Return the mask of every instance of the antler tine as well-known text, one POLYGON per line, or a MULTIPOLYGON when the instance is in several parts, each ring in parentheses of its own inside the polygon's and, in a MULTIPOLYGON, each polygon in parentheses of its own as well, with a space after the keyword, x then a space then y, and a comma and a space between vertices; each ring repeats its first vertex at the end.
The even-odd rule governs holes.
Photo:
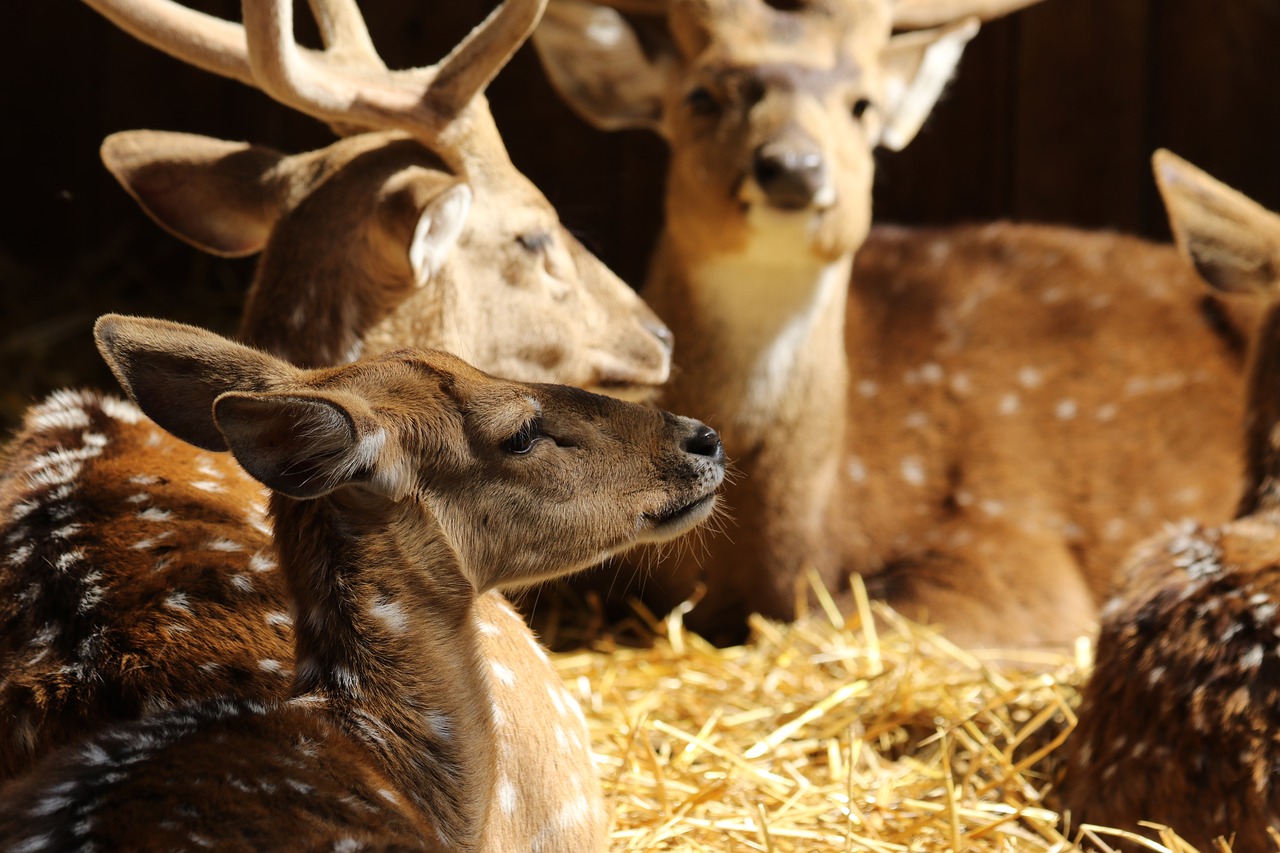
POLYGON ((505 0, 437 65, 437 74, 425 98, 439 115, 446 118, 456 116, 481 92, 505 65, 521 44, 529 38, 545 10, 548 0, 505 0))
POLYGON ((969 17, 975 17, 987 21, 1004 16, 1036 3, 1041 0, 897 0, 892 2, 894 27, 898 29, 921 29, 939 26, 969 17))
POLYGON ((207 71, 257 87, 250 65, 244 30, 237 24, 164 0, 84 0, 85 3, 123 30, 139 40, 169 55, 207 71))
POLYGON ((309 4, 320 31, 323 42, 330 53, 357 61, 362 64, 378 68, 385 68, 385 64, 376 51, 363 17, 354 0, 309 0, 309 4))

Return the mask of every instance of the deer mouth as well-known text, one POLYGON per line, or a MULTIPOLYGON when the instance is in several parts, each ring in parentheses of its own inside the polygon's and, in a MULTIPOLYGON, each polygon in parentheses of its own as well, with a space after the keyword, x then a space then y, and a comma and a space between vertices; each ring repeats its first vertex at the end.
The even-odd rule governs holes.
POLYGON ((684 533, 706 520, 714 509, 716 502, 716 493, 712 491, 690 502, 653 514, 647 514, 643 517, 652 526, 640 537, 642 541, 657 542, 668 540, 684 533))

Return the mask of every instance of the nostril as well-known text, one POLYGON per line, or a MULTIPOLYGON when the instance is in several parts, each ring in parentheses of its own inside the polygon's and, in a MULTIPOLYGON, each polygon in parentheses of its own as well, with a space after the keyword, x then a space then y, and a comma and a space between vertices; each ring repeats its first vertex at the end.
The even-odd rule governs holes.
POLYGON ((643 320, 644 328, 652 334, 661 343, 669 354, 673 349, 674 341, 674 335, 669 328, 659 320, 643 320))
POLYGON ((766 145, 757 150, 754 160, 753 171, 755 179, 771 204, 788 209, 797 209, 807 207, 812 203, 825 182, 826 175, 823 157, 818 152, 766 145))
POLYGON ((683 449, 690 454, 706 457, 719 461, 723 461, 724 455, 723 445, 717 432, 706 425, 699 424, 692 436, 686 439, 683 445, 683 449))

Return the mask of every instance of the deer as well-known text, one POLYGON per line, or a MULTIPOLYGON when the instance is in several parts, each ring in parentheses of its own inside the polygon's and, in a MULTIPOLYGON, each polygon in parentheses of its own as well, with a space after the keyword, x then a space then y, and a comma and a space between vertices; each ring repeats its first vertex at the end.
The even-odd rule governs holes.
POLYGON ((1124 562, 1111 597, 1103 609, 1093 671, 1084 689, 1077 725, 1067 740, 1061 798, 1074 820, 1143 831, 1140 820, 1169 826, 1199 849, 1211 849, 1215 838, 1226 837, 1235 851, 1274 850, 1272 830, 1280 821, 1280 791, 1274 771, 1280 759, 1280 666, 1276 639, 1280 634, 1280 384, 1280 217, 1164 149, 1154 155, 1153 164, 1178 247, 1206 282, 1223 293, 1264 303, 1267 313, 1250 361, 1244 443, 1247 449, 1245 484, 1232 520, 1222 525, 1186 520, 1141 543, 1124 562))
POLYGON ((978 22, 1029 3, 781 2, 726 0, 601 4, 554 0, 533 38, 555 90, 599 129, 648 128, 666 139, 671 150, 663 226, 642 294, 676 335, 675 370, 659 401, 716 424, 741 475, 722 498, 734 524, 697 559, 669 559, 617 593, 637 592, 656 610, 701 595, 685 622, 720 643, 741 642, 749 612, 790 620, 809 568, 832 590, 847 590, 851 574, 861 575, 869 592, 912 619, 940 624, 953 640, 972 647, 1063 646, 1092 631, 1114 567, 1128 548, 1167 519, 1220 513, 1240 488, 1236 424, 1243 415, 1243 370, 1258 315, 1208 297, 1174 249, 1118 234, 1005 223, 938 229, 869 228, 874 148, 902 149, 920 127, 978 22), (661 14, 670 39, 631 22, 612 6, 661 14), (891 35, 891 26, 938 26, 935 30, 891 35))
POLYGON ((482 92, 532 30, 546 2, 504 2, 438 65, 389 72, 378 56, 354 0, 317 0, 312 4, 326 51, 303 49, 292 40, 292 6, 286 2, 245 3, 243 26, 163 0, 84 0, 123 30, 182 61, 258 88, 285 106, 333 125, 345 138, 317 151, 288 156, 265 146, 162 131, 129 131, 109 136, 100 152, 110 172, 160 226, 195 247, 221 256, 261 255, 242 315, 240 337, 305 366, 329 365, 415 341, 460 353, 485 370, 529 381, 559 381, 583 387, 644 397, 668 378, 671 333, 631 289, 582 246, 560 222, 552 205, 511 163, 482 92))
MULTIPOLYGON (((264 147, 154 131, 120 133, 103 144, 104 161, 159 224, 210 252, 263 252, 242 322, 240 338, 303 367, 323 367, 408 344, 463 351, 484 370, 529 382, 557 381, 643 398, 669 369, 669 333, 632 291, 570 237, 545 199, 510 165, 478 88, 469 101, 433 100, 433 80, 458 78, 454 61, 488 69, 471 83, 481 89, 528 32, 508 2, 439 67, 419 70, 421 84, 406 101, 434 112, 433 125, 355 134, 319 152, 287 157, 264 147)), ((218 696, 260 703, 285 700, 294 670, 290 599, 270 548, 271 523, 262 486, 226 459, 182 443, 125 406, 88 394, 65 391, 32 410, 0 462, 0 714, 7 722, 0 740, 0 782, 22 774, 55 747, 116 724, 218 696), (49 562, 32 537, 54 534, 67 549, 49 562)), ((119 25, 180 58, 251 83, 249 48, 272 30, 234 25, 165 2, 95 3, 119 25)), ((544 739, 558 748, 517 753, 512 778, 579 778, 590 803, 601 798, 577 704, 566 692, 548 691, 542 698, 496 699, 514 739, 544 739), (575 718, 551 733, 524 724, 537 709, 575 718)), ((516 848, 529 847, 563 804, 541 788, 502 785, 490 831, 516 848)), ((506 603, 489 593, 478 600, 485 651, 508 660, 513 670, 555 677, 506 603)), ((329 50, 348 56, 368 38, 355 5, 331 0, 313 5, 329 50)), ((316 97, 355 66, 306 52, 316 97)), ((370 52, 359 85, 395 90, 370 52)), ((578 848, 597 848, 606 826, 595 824, 578 848)), ((303 112, 333 118, 320 106, 297 105, 303 112)))
MULTIPOLYGON (((208 453, 228 451, 246 472, 269 489, 273 552, 293 601, 296 668, 287 700, 262 703, 230 694, 111 726, 51 755, 5 788, 0 805, 0 835, 21 849, 173 849, 190 845, 290 849, 512 850, 511 841, 490 833, 488 813, 512 807, 511 786, 550 787, 563 804, 533 848, 579 850, 605 817, 574 776, 512 777, 513 751, 555 749, 551 735, 528 743, 504 738, 498 693, 510 693, 525 715, 545 710, 542 695, 564 688, 541 667, 525 673, 485 644, 481 601, 503 586, 516 588, 581 569, 637 543, 669 541, 703 522, 714 509, 725 457, 716 433, 699 422, 573 388, 499 380, 442 351, 406 348, 334 368, 304 369, 212 333, 167 321, 106 315, 94 327, 98 346, 142 417, 208 453)), ((529 726, 561 733, 565 716, 552 711, 529 726)))

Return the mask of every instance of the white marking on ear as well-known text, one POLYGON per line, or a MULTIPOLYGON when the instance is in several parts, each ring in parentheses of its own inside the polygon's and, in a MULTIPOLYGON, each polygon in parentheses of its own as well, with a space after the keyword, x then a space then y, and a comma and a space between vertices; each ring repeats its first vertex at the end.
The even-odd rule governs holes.
POLYGON ((467 184, 458 184, 441 193, 426 205, 415 228, 409 251, 409 257, 416 284, 420 287, 424 286, 440 271, 462 232, 473 200, 473 193, 467 184))

